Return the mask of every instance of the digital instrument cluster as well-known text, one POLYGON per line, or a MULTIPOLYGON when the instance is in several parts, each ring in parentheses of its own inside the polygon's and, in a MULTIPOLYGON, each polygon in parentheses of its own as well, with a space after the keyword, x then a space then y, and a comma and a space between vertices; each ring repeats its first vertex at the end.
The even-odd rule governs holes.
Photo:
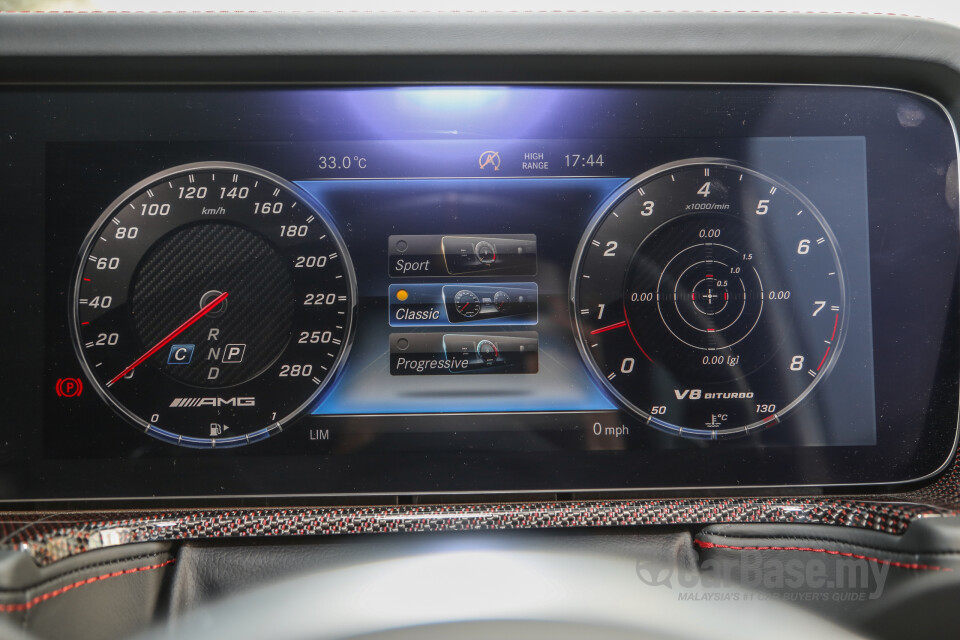
MULTIPOLYGON (((43 297, 30 319, 44 364, 35 379, 45 411, 26 422, 3 421, 9 465, 0 481, 0 498, 287 495, 834 485, 901 482, 930 475, 946 462, 957 437, 957 263, 957 149, 954 125, 937 102, 902 91, 846 86, 423 87, 6 93, 2 112, 35 123, 6 147, 34 164, 10 199, 36 221, 15 250, 44 256, 41 266, 23 275, 43 297)), ((16 383, 6 386, 5 412, 13 405, 16 383)))

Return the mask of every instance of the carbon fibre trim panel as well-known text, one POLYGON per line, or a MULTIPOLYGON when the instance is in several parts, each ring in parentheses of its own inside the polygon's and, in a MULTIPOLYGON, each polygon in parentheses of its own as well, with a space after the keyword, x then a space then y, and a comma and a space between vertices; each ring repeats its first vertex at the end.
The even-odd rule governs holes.
POLYGON ((94 549, 139 542, 192 540, 210 538, 256 538, 367 533, 385 533, 503 529, 507 530, 555 528, 734 523, 773 523, 824 524, 862 528, 894 534, 903 534, 912 519, 958 514, 954 509, 913 503, 875 500, 794 498, 721 498, 709 499, 588 501, 496 504, 341 507, 146 512, 32 514, 15 512, 0 517, 2 545, 29 553, 41 566, 94 549))
POLYGON ((590 500, 580 501, 437 505, 415 505, 144 511, 27 513, 13 512, 0 515, 0 547, 26 552, 41 566, 96 549, 143 542, 199 540, 210 538, 261 538, 376 533, 541 529, 739 523, 818 524, 859 528, 892 534, 903 534, 914 519, 960 515, 960 449, 952 464, 936 482, 917 491, 873 496, 772 498, 758 497, 683 499, 590 500))

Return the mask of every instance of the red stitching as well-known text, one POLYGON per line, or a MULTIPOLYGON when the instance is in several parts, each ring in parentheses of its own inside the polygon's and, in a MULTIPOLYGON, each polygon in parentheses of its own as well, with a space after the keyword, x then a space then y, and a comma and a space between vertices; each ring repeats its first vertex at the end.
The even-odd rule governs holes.
POLYGON ((73 589, 100 581, 125 575, 162 568, 175 562, 175 559, 172 558, 164 562, 149 566, 140 567, 118 571, 90 578, 64 586, 55 590, 36 597, 24 603, 16 604, 0 604, 0 612, 20 612, 28 610, 43 602, 63 594, 73 589))
POLYGON ((852 553, 820 548, 798 547, 756 546, 737 546, 694 540, 695 545, 705 549, 718 548, 736 550, 748 550, 797 551, 822 553, 865 560, 891 566, 908 569, 938 571, 953 571, 953 568, 913 563, 905 563, 852 553))

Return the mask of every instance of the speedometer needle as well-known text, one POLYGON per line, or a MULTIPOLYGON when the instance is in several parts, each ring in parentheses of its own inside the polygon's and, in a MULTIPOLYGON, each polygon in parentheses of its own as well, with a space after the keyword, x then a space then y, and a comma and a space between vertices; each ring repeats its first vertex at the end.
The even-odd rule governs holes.
POLYGON ((223 292, 203 307, 196 313, 180 325, 159 342, 142 355, 107 383, 106 386, 110 387, 129 373, 173 340, 184 331, 194 324, 210 312, 228 297, 228 292, 223 292))

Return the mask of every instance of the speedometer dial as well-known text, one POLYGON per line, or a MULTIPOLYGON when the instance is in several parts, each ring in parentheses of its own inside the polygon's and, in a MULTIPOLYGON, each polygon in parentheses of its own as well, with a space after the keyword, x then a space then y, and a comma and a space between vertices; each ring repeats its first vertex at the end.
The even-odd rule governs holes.
POLYGON ((129 190, 109 207, 91 231, 83 248, 74 286, 72 328, 77 352, 98 393, 117 411, 148 434, 174 444, 207 448, 242 445, 277 433, 311 403, 333 377, 348 348, 355 300, 355 280, 347 251, 337 233, 322 214, 281 178, 249 166, 222 163, 181 166, 151 177, 129 190))
POLYGON ((844 335, 845 288, 840 257, 833 234, 816 206, 790 185, 734 162, 716 159, 696 159, 663 166, 631 181, 604 205, 582 240, 571 283, 572 305, 581 352, 590 369, 624 407, 652 426, 683 436, 709 438, 739 435, 778 423, 827 376, 839 354, 844 335))

